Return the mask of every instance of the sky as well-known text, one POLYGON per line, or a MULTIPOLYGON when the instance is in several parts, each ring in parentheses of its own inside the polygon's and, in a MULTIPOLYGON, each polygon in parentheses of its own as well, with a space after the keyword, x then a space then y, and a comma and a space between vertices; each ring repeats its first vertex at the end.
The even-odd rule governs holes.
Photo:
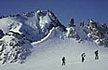
POLYGON ((25 12, 27 12, 39 10, 44 10, 48 9, 54 12, 54 13, 58 18, 62 24, 67 25, 68 25, 68 22, 69 24, 71 18, 74 18, 75 20, 75 24, 79 24, 81 21, 85 21, 83 22, 87 23, 88 19, 92 19, 97 22, 102 23, 102 22, 107 23, 108 23, 108 0, 0 0, 0 16, 3 15, 15 14, 17 13, 21 14, 25 12))

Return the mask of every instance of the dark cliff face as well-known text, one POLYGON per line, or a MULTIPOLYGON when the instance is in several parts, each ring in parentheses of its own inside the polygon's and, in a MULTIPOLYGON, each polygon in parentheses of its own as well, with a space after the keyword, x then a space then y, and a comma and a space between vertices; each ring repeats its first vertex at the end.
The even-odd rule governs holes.
POLYGON ((0 28, 0 40, 4 35, 4 34, 2 30, 0 28))
POLYGON ((46 11, 42 11, 37 14, 42 15, 45 13, 43 12, 47 12, 52 22, 52 23, 56 23, 54 24, 52 24, 48 27, 50 28, 55 27, 59 27, 63 30, 61 31, 66 31, 66 27, 62 24, 53 12, 49 10, 44 10, 46 11))
MULTIPOLYGON (((107 47, 108 46, 107 42, 108 44, 108 28, 107 24, 103 23, 101 23, 103 24, 99 23, 92 21, 93 22, 88 22, 88 25, 84 24, 82 25, 84 26, 79 26, 83 29, 83 30, 87 35, 89 39, 93 40, 96 44, 107 47)), ((79 24, 81 25, 83 23, 79 24)))

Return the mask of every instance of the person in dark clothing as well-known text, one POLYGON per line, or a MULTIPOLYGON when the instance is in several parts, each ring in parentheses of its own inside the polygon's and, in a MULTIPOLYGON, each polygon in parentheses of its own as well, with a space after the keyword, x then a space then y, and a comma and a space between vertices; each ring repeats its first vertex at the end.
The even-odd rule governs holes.
POLYGON ((97 49, 95 52, 95 60, 98 60, 99 59, 99 55, 97 54, 99 54, 97 49))
POLYGON ((81 54, 82 62, 86 61, 85 60, 85 55, 86 57, 85 53, 83 53, 81 54))
POLYGON ((66 58, 64 56, 62 59, 62 66, 66 64, 66 62, 65 64, 66 58))

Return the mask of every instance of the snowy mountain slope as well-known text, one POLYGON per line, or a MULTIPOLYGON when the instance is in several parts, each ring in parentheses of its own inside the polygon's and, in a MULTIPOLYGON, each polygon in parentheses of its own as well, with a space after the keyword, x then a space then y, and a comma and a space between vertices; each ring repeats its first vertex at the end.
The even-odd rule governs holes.
POLYGON ((49 32, 47 36, 46 36, 40 40, 32 43, 33 44, 38 44, 44 42, 49 39, 54 38, 52 37, 57 37, 63 39, 64 39, 64 34, 61 30, 57 29, 60 27, 55 28, 53 27, 49 32))
POLYGON ((99 46, 92 42, 88 41, 84 41, 80 43, 75 42, 75 40, 71 38, 72 39, 66 38, 63 40, 57 37, 53 37, 53 38, 47 40, 41 43, 37 44, 33 43, 34 49, 32 49, 32 53, 27 59, 26 63, 22 64, 16 64, 18 63, 12 64, 10 64, 0 65, 0 68, 2 68, 2 70, 20 70, 18 69, 23 70, 27 69, 30 70, 56 70, 54 69, 59 70, 92 70, 90 69, 95 70, 106 70, 108 69, 107 64, 108 64, 107 60, 108 56, 108 48, 106 48, 99 46), (94 51, 98 49, 99 51, 99 60, 94 60, 94 51), (81 56, 80 56, 84 51, 86 54, 86 61, 83 63, 81 63, 81 56), (61 60, 64 55, 66 58, 66 66, 62 66, 61 64, 61 60))
POLYGON ((98 24, 90 23, 90 25, 84 25, 84 27, 72 26, 67 27, 67 28, 61 24, 57 18, 51 11, 47 10, 44 11, 40 10, 36 12, 23 13, 25 14, 21 15, 17 14, 16 16, 12 16, 0 19, 0 25, 1 25, 0 29, 3 30, 4 34, 0 40, 0 59, 2 64, 0 64, 0 70, 26 70, 24 69, 31 70, 75 70, 96 70, 94 69, 103 70, 101 69, 105 70, 108 68, 106 65, 108 64, 107 60, 108 56, 108 48, 107 48, 103 46, 107 46, 107 29, 101 25, 95 26, 98 24), (100 59, 96 61, 94 59, 94 52, 95 50, 99 50, 99 53, 100 59), (85 52, 86 54, 86 61, 83 63, 81 63, 81 53, 82 53, 85 52), (61 66, 61 59, 64 55, 66 58, 66 66, 61 66), (95 45, 99 43, 97 42, 106 42, 101 45, 102 46, 97 45, 95 45), (13 63, 16 62, 22 63, 24 64, 13 63), (105 37, 101 37, 101 35, 105 35, 105 37), (100 31, 100 32, 97 31, 101 30, 100 31), (25 63, 22 62, 26 61, 25 62, 25 63))
POLYGON ((0 27, 1 25, 0 29, 2 29, 4 33, 8 33, 10 31, 21 33, 25 35, 30 41, 35 41, 39 40, 48 34, 49 30, 53 27, 55 27, 59 25, 61 28, 66 29, 62 27, 65 27, 60 23, 56 17, 51 11, 47 10, 41 11, 43 10, 38 10, 40 11, 27 13, 23 15, 19 15, 12 17, 8 17, 0 19, 0 27))
MULTIPOLYGON (((61 35, 64 30, 65 32, 65 26, 62 25, 57 18, 51 11, 47 10, 41 11, 43 10, 40 10, 36 12, 35 11, 33 12, 25 13, 22 15, 17 14, 17 15, 12 16, 12 15, 7 17, 1 18, 0 19, 0 24, 1 28, 0 26, 1 31, 0 34, 1 32, 0 36, 1 34, 0 38, 1 36, 0 43, 0 60, 2 64, 10 62, 8 63, 11 63, 21 61, 22 64, 22 60, 25 60, 28 54, 30 54, 31 51, 30 51, 29 47, 33 47, 31 45, 31 43, 37 41, 37 43, 40 42, 47 40, 47 38, 50 38, 56 34, 52 34, 50 33, 54 33, 58 31, 56 30, 61 31, 61 35), (20 51, 20 55, 19 53, 20 51)), ((57 32, 56 36, 58 34, 57 32)))

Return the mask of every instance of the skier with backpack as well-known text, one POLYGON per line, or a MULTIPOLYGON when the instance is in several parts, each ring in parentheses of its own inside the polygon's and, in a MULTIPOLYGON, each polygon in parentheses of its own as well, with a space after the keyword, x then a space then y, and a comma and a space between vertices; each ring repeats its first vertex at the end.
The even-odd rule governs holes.
POLYGON ((98 50, 97 50, 93 53, 95 53, 95 60, 98 60, 99 58, 99 57, 98 53, 99 55, 98 50))
POLYGON ((84 53, 81 54, 82 62, 86 61, 85 60, 85 58, 86 54, 84 53))
POLYGON ((66 64, 66 62, 65 64, 66 58, 64 56, 62 59, 62 66, 66 64))

